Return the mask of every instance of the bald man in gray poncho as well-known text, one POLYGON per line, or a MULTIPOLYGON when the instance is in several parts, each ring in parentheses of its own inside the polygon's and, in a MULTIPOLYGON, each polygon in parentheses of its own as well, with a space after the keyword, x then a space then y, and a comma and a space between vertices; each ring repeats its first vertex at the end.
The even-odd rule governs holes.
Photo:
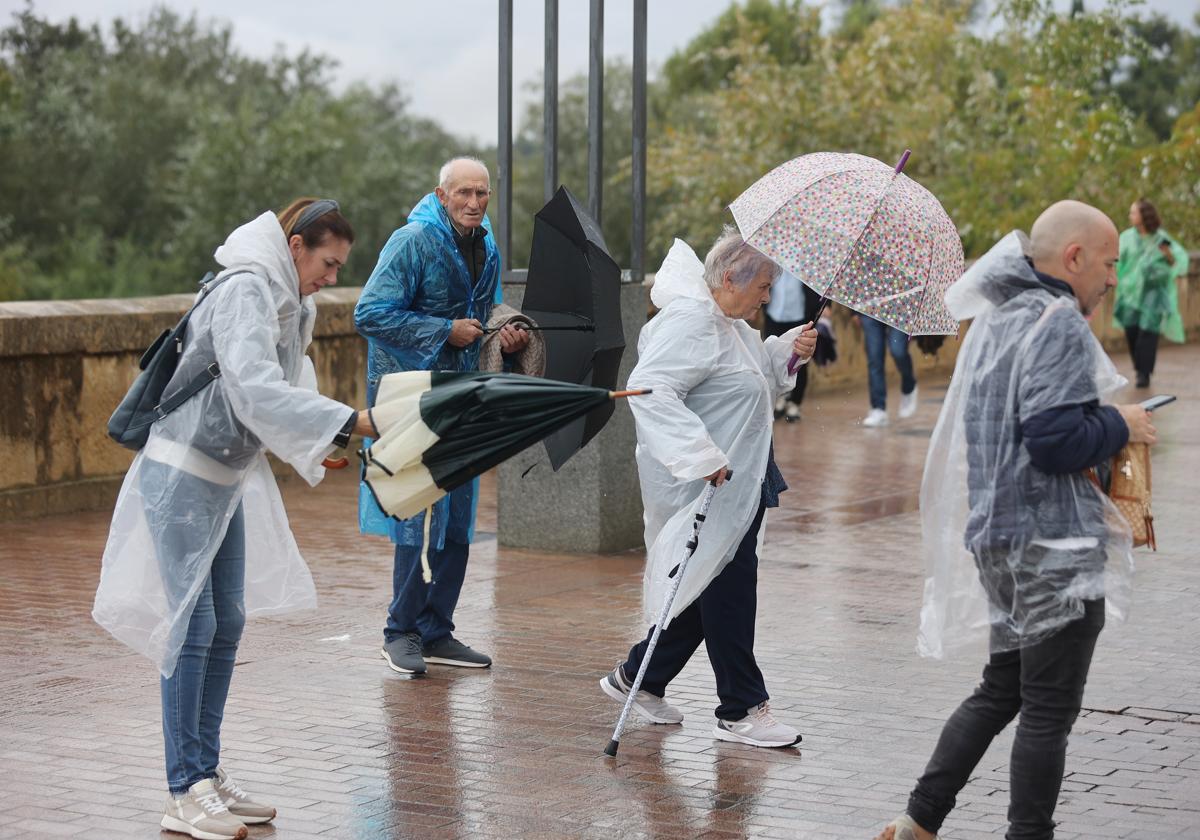
POLYGON ((923 541, 928 568, 918 647, 923 654, 939 657, 973 637, 986 635, 990 653, 979 688, 948 718, 932 757, 909 798, 907 809, 880 834, 878 840, 931 840, 936 834, 993 738, 1020 714, 1011 754, 1008 840, 1048 840, 1054 836, 1054 811, 1063 776, 1067 738, 1079 711, 1094 649, 1106 615, 1123 618, 1128 604, 1132 566, 1130 527, 1087 474, 1110 459, 1128 442, 1156 442, 1148 413, 1139 405, 1108 405, 1103 400, 1124 384, 1085 320, 1116 285, 1117 229, 1101 211, 1079 202, 1062 200, 1038 217, 1028 238, 1015 231, 999 243, 946 292, 946 303, 957 320, 972 319, 927 457, 921 495, 923 541))

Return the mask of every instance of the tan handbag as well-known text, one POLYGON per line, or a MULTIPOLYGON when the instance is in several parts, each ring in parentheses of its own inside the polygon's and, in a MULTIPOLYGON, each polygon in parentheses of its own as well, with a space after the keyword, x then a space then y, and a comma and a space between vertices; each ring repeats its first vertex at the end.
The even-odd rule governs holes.
POLYGON ((1111 478, 1108 494, 1113 502, 1131 526, 1134 546, 1148 545, 1152 550, 1156 550, 1156 544, 1151 507, 1151 466, 1149 446, 1143 443, 1129 443, 1113 458, 1111 478))

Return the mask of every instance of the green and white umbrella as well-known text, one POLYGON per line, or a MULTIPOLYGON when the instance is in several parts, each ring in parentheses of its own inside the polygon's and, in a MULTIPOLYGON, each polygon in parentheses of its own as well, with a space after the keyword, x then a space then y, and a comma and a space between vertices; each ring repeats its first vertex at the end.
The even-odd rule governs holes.
POLYGON ((366 481, 381 509, 390 516, 404 520, 427 509, 442 496, 610 400, 650 391, 618 391, 513 374, 481 372, 415 372, 392 373, 381 378, 371 417, 381 436, 368 448, 360 451, 366 481))

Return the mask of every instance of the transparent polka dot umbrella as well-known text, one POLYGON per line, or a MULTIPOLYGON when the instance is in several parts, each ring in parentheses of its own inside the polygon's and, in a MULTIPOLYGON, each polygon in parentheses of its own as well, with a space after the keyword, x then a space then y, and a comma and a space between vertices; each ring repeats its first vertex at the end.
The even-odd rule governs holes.
POLYGON ((822 304, 831 299, 910 334, 956 334, 958 325, 944 304, 943 293, 964 271, 964 255, 957 229, 935 196, 902 172, 910 154, 907 150, 895 167, 866 156, 849 153, 812 153, 781 164, 751 186, 729 206, 745 240, 822 295, 822 304))

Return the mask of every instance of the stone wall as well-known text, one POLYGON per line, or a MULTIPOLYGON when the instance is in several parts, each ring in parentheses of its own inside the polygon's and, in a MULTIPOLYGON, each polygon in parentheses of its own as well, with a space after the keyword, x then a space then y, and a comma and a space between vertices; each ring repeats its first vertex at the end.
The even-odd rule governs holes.
MULTIPOLYGON (((0 520, 110 507, 132 455, 107 439, 105 425, 112 410, 133 379, 139 354, 164 330, 173 325, 191 302, 191 295, 112 300, 0 303, 0 520)), ((353 330, 352 312, 359 288, 336 288, 320 292, 313 355, 323 392, 354 407, 365 404, 363 343, 353 330)), ((811 371, 810 392, 816 394, 837 389, 864 388, 866 368, 860 333, 846 310, 838 306, 834 312, 840 359, 833 367, 811 371)), ((1200 338, 1200 253, 1193 254, 1191 272, 1179 298, 1190 340, 1200 338)), ((951 371, 959 340, 949 337, 934 360, 917 356, 918 375, 951 371)), ((1092 324, 1111 352, 1124 352, 1122 336, 1111 325, 1111 295, 1092 324)), ((629 334, 629 345, 636 346, 636 335, 629 334)), ((896 376, 889 362, 889 377, 896 376)))

